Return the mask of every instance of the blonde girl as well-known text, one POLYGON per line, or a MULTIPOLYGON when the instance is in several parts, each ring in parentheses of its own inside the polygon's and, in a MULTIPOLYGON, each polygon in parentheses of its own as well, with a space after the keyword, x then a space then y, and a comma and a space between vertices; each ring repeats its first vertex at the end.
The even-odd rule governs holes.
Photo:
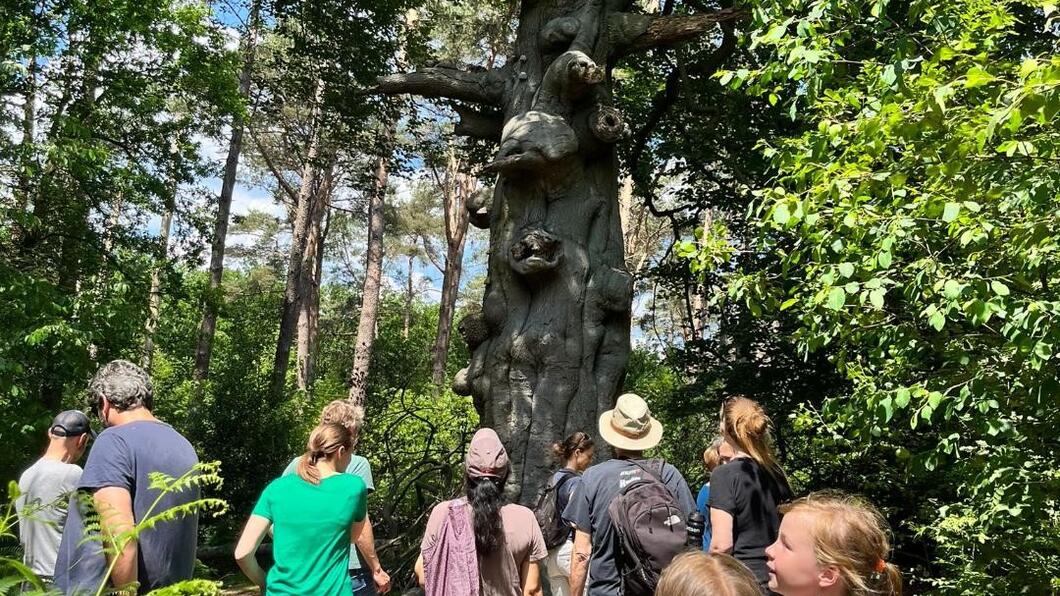
POLYGON ((761 590, 755 577, 746 567, 731 556, 717 553, 687 552, 675 558, 662 574, 654 596, 761 596, 761 590))
POLYGON ((769 589, 785 596, 902 596, 902 579, 898 568, 887 561, 891 547, 887 522, 872 504, 859 497, 829 491, 814 493, 781 508, 784 515, 777 541, 766 550, 770 578, 769 589))
POLYGON ((729 397, 721 407, 719 429, 722 438, 733 448, 734 454, 729 462, 719 466, 712 472, 709 502, 712 534, 710 552, 730 554, 750 569, 764 590, 769 579, 765 551, 776 539, 780 523, 779 505, 791 499, 792 494, 785 474, 777 462, 772 450, 769 418, 758 403, 744 397, 729 397))

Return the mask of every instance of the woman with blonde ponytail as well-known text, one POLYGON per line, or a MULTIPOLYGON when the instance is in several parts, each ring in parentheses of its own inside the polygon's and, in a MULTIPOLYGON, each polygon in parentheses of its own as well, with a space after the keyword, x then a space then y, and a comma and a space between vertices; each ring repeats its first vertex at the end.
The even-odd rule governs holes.
POLYGON ((814 493, 782 508, 784 515, 777 541, 767 549, 770 589, 784 596, 902 596, 902 579, 898 568, 887 561, 890 550, 889 527, 879 511, 870 503, 862 498, 831 491, 814 493))
POLYGON ((267 595, 300 596, 310 594, 324 596, 348 596, 352 590, 351 578, 347 573, 351 543, 365 528, 367 486, 359 476, 343 473, 350 463, 354 441, 349 429, 338 423, 322 423, 312 431, 306 448, 297 465, 297 474, 283 476, 271 482, 262 493, 236 546, 235 557, 241 569, 267 595), (256 550, 271 527, 273 534, 273 566, 266 577, 256 559, 256 550))
POLYGON ((722 438, 733 448, 734 455, 729 462, 719 466, 712 472, 709 502, 712 533, 710 551, 730 554, 750 569, 765 592, 769 579, 765 549, 776 540, 780 524, 779 505, 791 499, 792 495, 786 476, 773 455, 770 432, 770 420, 758 403, 742 396, 727 398, 721 407, 719 429, 722 438))

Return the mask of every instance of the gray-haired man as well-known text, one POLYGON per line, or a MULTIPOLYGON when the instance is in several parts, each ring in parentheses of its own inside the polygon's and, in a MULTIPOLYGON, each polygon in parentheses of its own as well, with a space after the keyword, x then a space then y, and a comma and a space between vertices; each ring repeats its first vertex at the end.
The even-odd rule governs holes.
MULTIPOLYGON (((167 494, 155 505, 161 491, 150 488, 150 474, 156 471, 177 479, 197 465, 197 457, 191 444, 173 428, 155 418, 151 411, 153 395, 149 377, 141 368, 128 361, 116 360, 102 367, 88 386, 90 404, 106 428, 99 434, 89 455, 77 489, 89 497, 100 517, 104 537, 120 535, 145 518, 197 499, 199 493, 193 489, 167 494)), ((95 593, 104 580, 108 563, 115 563, 109 584, 120 587, 138 583, 138 592, 143 593, 191 578, 194 569, 198 521, 196 516, 188 516, 159 524, 130 541, 116 557, 102 548, 101 541, 85 535, 84 519, 87 512, 76 497, 71 504, 56 565, 55 584, 66 594, 95 593)))

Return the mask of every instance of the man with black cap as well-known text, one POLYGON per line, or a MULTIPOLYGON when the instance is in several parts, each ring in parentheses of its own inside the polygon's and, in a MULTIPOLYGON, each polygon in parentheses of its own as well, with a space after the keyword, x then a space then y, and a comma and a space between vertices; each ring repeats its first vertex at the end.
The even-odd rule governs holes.
POLYGON ((56 416, 48 430, 48 445, 44 455, 25 471, 19 479, 20 496, 15 506, 20 516, 20 539, 24 552, 24 564, 49 584, 54 574, 55 563, 67 514, 67 504, 69 497, 76 489, 83 470, 77 463, 84 454, 89 438, 96 436, 90 427, 88 417, 80 411, 68 410, 56 416))

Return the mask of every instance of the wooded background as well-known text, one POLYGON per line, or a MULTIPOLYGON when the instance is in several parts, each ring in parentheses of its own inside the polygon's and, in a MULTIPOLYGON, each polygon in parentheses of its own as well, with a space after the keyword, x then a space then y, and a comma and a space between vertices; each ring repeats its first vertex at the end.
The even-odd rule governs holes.
MULTIPOLYGON (((430 506, 458 490, 463 446, 479 422, 474 402, 449 388, 469 359, 486 285, 489 216, 500 116, 473 110, 471 96, 427 99, 389 93, 387 74, 443 71, 463 78, 514 63, 520 18, 563 2, 425 0, 2 0, 0 7, 0 453, 0 477, 13 478, 40 453, 48 420, 62 407, 83 407, 85 383, 100 364, 119 357, 144 363, 155 381, 156 413, 191 438, 203 460, 221 460, 230 514, 204 525, 203 546, 228 544, 261 490, 300 449, 324 402, 347 397, 364 402, 369 416, 358 450, 372 462, 378 488, 370 503, 385 565, 404 583, 430 506)), ((668 429, 660 452, 696 484, 704 478, 700 455, 714 435, 719 400, 735 392, 760 400, 772 415, 779 452, 798 493, 833 487, 865 494, 884 510, 897 536, 894 558, 914 591, 947 594, 1046 594, 1060 589, 1060 392, 1055 351, 1060 338, 1060 21, 1055 3, 1036 1, 784 1, 606 1, 608 10, 701 23, 722 11, 734 15, 684 43, 650 45, 602 61, 612 105, 629 129, 614 144, 624 266, 633 279, 631 351, 622 389, 642 393, 668 429)))

